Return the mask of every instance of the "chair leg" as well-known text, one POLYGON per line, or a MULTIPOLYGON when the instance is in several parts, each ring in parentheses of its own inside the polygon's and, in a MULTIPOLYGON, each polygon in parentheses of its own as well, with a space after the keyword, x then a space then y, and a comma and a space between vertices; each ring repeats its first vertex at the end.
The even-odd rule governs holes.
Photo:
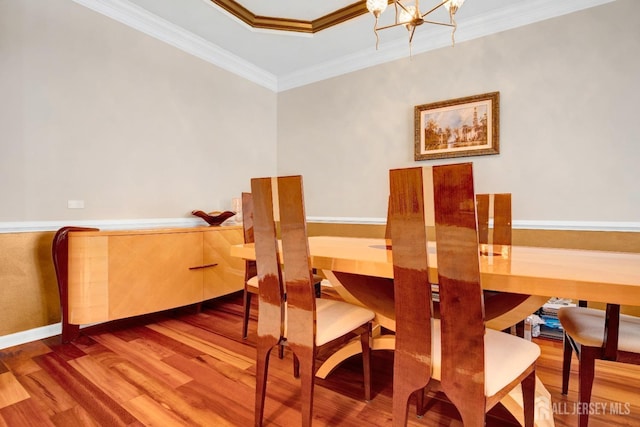
POLYGON ((248 335, 248 324, 250 315, 251 301, 252 294, 245 290, 243 297, 243 311, 242 338, 246 339, 248 335))
POLYGON ((424 397, 424 391, 430 380, 430 370, 429 366, 423 366, 420 362, 417 366, 414 358, 404 352, 401 353, 396 351, 394 358, 393 377, 392 409, 393 427, 406 427, 408 418, 408 409, 411 396, 415 394, 417 399, 416 405, 418 411, 424 412, 425 408, 424 397))
POLYGON ((564 333, 563 348, 562 376, 562 387, 561 392, 564 396, 568 394, 568 388, 569 382, 572 353, 573 348, 568 335, 564 333))
POLYGON ((371 400, 371 354, 370 341, 372 328, 371 327, 371 323, 368 323, 364 328, 365 329, 360 335, 362 351, 363 367, 363 375, 365 395, 365 399, 367 402, 371 400))
POLYGON ((458 408, 462 421, 464 427, 486 427, 486 413, 482 412, 482 413, 475 411, 471 410, 471 408, 458 408))
POLYGON ((521 338, 524 338, 525 334, 525 321, 523 320, 514 325, 515 329, 515 335, 521 338))
POLYGON ((579 356, 579 392, 578 396, 579 414, 578 423, 580 427, 588 427, 589 408, 595 371, 595 360, 600 349, 598 348, 582 347, 579 356))
POLYGON ((419 419, 420 418, 424 415, 426 411, 425 396, 426 389, 422 389, 415 392, 416 406, 416 415, 419 419))
POLYGON ((299 378, 300 376, 300 363, 298 358, 296 354, 294 352, 293 355, 293 372, 294 378, 299 378))
POLYGON ((292 347, 296 361, 297 359, 299 368, 299 374, 301 385, 301 403, 302 427, 311 427, 313 415, 313 397, 314 389, 315 367, 315 360, 313 348, 298 346, 292 347))
POLYGON ((256 353, 256 383, 255 406, 255 416, 254 427, 261 427, 263 421, 267 379, 269 358, 272 347, 258 342, 256 353))
POLYGON ((524 422, 524 427, 534 427, 535 402, 535 383, 536 385, 535 369, 522 381, 521 385, 523 396, 524 422))
POLYGON ((404 383, 400 378, 396 379, 396 369, 394 369, 393 391, 392 396, 392 409, 393 427, 407 427, 409 401, 415 390, 408 384, 404 383))
MULTIPOLYGON (((485 427, 486 423, 486 406, 485 402, 484 391, 480 394, 475 393, 472 395, 466 397, 467 400, 459 400, 458 402, 454 402, 453 396, 449 395, 447 391, 444 392, 447 394, 459 413, 464 427, 485 427)), ((456 392, 454 387, 454 392, 456 392)))

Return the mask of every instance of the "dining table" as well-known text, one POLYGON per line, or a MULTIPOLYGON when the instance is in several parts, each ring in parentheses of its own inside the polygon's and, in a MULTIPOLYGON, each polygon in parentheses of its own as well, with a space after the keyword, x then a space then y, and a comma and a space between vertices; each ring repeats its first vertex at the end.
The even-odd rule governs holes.
MULTIPOLYGON (((527 296, 539 296, 544 300, 551 297, 640 306, 640 254, 590 250, 519 246, 479 245, 481 281, 484 290, 527 296)), ((393 266, 391 241, 387 239, 329 236, 313 236, 308 238, 312 266, 328 279, 335 290, 345 301, 367 307, 376 313, 375 321, 381 330, 395 331, 395 322, 393 292, 393 266)), ((538 379, 536 387, 536 425, 553 426, 550 395, 538 379)), ((358 342, 347 345, 330 356, 319 368, 316 375, 323 379, 343 361, 360 351, 358 342)), ((438 281, 436 243, 429 241, 428 246, 428 275, 430 283, 436 290, 438 281)), ((394 334, 378 333, 372 340, 372 350, 394 350, 394 334)), ((516 390, 501 402, 518 420, 522 418, 521 399, 516 390)), ((231 246, 231 255, 245 259, 255 259, 255 249, 253 244, 231 246)), ((516 309, 521 299, 515 299, 512 307, 505 307, 505 311, 516 309)))

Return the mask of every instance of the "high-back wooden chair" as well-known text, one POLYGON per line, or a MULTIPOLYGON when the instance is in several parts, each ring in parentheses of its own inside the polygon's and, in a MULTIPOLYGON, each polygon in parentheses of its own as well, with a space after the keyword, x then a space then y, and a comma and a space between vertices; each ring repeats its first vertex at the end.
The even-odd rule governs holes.
POLYGON ((512 245, 512 198, 510 193, 498 193, 494 194, 476 194, 478 229, 478 238, 480 244, 512 245))
POLYGON ((61 323, 62 325, 61 338, 62 343, 67 343, 77 338, 79 331, 79 325, 69 324, 68 294, 68 233, 74 231, 100 231, 96 228, 68 226, 59 229, 55 234, 52 243, 52 258, 56 275, 58 286, 61 310, 61 323))
POLYGON ((479 262, 479 252, 472 169, 472 164, 434 166, 426 169, 418 168, 390 170, 391 207, 390 211, 396 312, 396 346, 394 364, 393 426, 405 426, 408 412, 408 400, 412 393, 430 385, 437 385, 457 408, 465 426, 485 426, 485 413, 520 383, 523 391, 525 426, 534 426, 535 363, 540 353, 538 345, 512 335, 485 328, 479 262), (425 206, 434 209, 437 261, 440 301, 440 320, 429 316, 431 303, 425 225, 425 206), (425 200, 424 193, 433 195, 433 200, 425 200))
MULTIPOLYGON (((512 193, 497 193, 493 194, 476 194, 476 207, 478 227, 478 236, 482 255, 490 255, 487 251, 491 250, 493 256, 509 256, 509 248, 512 244, 512 193), (493 245, 501 245, 500 250, 493 245)), ((548 299, 547 297, 492 291, 484 291, 485 315, 486 327, 499 330, 516 329, 518 336, 524 336, 524 319, 543 305, 548 299)))
MULTIPOLYGON (((568 394, 568 389, 572 354, 575 349, 579 363, 579 370, 578 401, 581 408, 589 408, 593 383, 595 375, 595 360, 605 360, 640 365, 640 317, 620 314, 620 306, 615 304, 607 304, 605 310, 583 307, 563 307, 558 312, 558 317, 564 330, 564 345, 562 379, 562 394, 568 394)), ((578 415, 578 427, 588 427, 589 410, 581 410, 578 415)))
MULTIPOLYGON (((243 298, 243 311, 242 338, 245 339, 248 337, 248 325, 250 316, 252 296, 258 294, 258 288, 259 284, 257 275, 256 262, 253 260, 245 260, 245 274, 243 298)), ((253 198, 251 193, 243 192, 241 198, 243 217, 243 223, 244 243, 255 243, 254 235, 253 214, 253 198)), ((322 277, 315 273, 313 276, 315 290, 317 298, 321 296, 321 287, 322 277)), ((280 351, 280 357, 283 357, 282 351, 280 351)))
POLYGON ((259 305, 256 370, 255 426, 262 426, 269 355, 274 346, 284 344, 290 347, 298 361, 301 381, 302 426, 311 426, 312 415, 315 363, 318 348, 351 333, 359 334, 361 340, 363 360, 365 399, 370 400, 370 350, 369 343, 374 313, 367 309, 336 300, 316 298, 308 243, 301 176, 277 177, 276 185, 279 203, 280 224, 282 243, 282 261, 279 252, 274 219, 273 182, 271 178, 253 178, 251 183, 254 205, 254 226, 257 269, 259 281, 259 305), (286 271, 283 275, 280 261, 284 263, 286 271))

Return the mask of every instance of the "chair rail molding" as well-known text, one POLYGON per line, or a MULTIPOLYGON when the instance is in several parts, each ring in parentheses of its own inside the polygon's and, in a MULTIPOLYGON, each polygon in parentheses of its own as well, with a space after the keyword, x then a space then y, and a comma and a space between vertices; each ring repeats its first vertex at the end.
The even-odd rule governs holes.
MULTIPOLYGON (((640 222, 591 221, 537 220, 514 220, 512 226, 515 229, 542 230, 581 231, 599 231, 622 232, 640 232, 640 222)), ((358 224, 382 225, 386 224, 386 218, 354 217, 308 217, 306 221, 316 223, 358 224)))
MULTIPOLYGON (((148 218, 146 219, 97 220, 66 220, 48 221, 0 222, 0 233, 9 233, 55 231, 61 227, 70 225, 100 228, 102 230, 161 228, 192 227, 205 225, 200 218, 148 218)), ((521 220, 514 220, 512 226, 515 229, 542 230, 575 231, 640 232, 640 222, 610 221, 521 220)), ((342 217, 308 216, 307 221, 311 223, 344 224, 375 225, 386 225, 386 218, 368 217, 342 217)), ((232 218, 228 224, 236 225, 232 218)))
POLYGON ((86 227, 94 227, 103 230, 108 230, 162 228, 177 228, 184 227, 207 226, 200 218, 148 218, 146 219, 97 220, 75 220, 37 221, 11 222, 0 222, 0 233, 40 232, 47 231, 55 231, 64 226, 72 225, 86 227))

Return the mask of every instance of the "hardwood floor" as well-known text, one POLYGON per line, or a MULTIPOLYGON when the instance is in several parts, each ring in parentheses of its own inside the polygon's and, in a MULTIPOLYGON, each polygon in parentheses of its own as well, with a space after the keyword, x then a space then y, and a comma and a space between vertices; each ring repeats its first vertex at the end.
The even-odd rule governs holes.
MULTIPOLYGON (((0 426, 247 426, 253 424, 254 386, 255 321, 251 322, 249 340, 241 340, 241 297, 234 296, 205 304, 200 314, 191 307, 82 330, 82 335, 74 344, 62 345, 57 337, 0 350, 0 426)), ((391 424, 391 404, 393 353, 377 350, 373 355, 373 400, 364 403, 360 360, 354 356, 325 379, 316 381, 314 406, 314 426, 387 426, 391 424)), ((597 362, 593 401, 601 405, 592 407, 591 427, 640 425, 640 367, 602 362, 597 362)), ((291 353, 287 351, 281 361, 275 351, 271 358, 264 426, 291 426, 300 424, 298 392, 299 383, 292 375, 291 353)), ((566 397, 560 395, 561 342, 537 340, 543 350, 536 372, 551 394, 556 426, 577 426, 577 416, 573 413, 577 396, 577 361, 574 360, 570 394, 566 397)), ((439 394, 430 401, 430 408, 423 418, 410 417, 410 426, 461 426, 456 410, 439 394)), ((497 427, 518 425, 502 406, 491 410, 487 425, 497 427)))

